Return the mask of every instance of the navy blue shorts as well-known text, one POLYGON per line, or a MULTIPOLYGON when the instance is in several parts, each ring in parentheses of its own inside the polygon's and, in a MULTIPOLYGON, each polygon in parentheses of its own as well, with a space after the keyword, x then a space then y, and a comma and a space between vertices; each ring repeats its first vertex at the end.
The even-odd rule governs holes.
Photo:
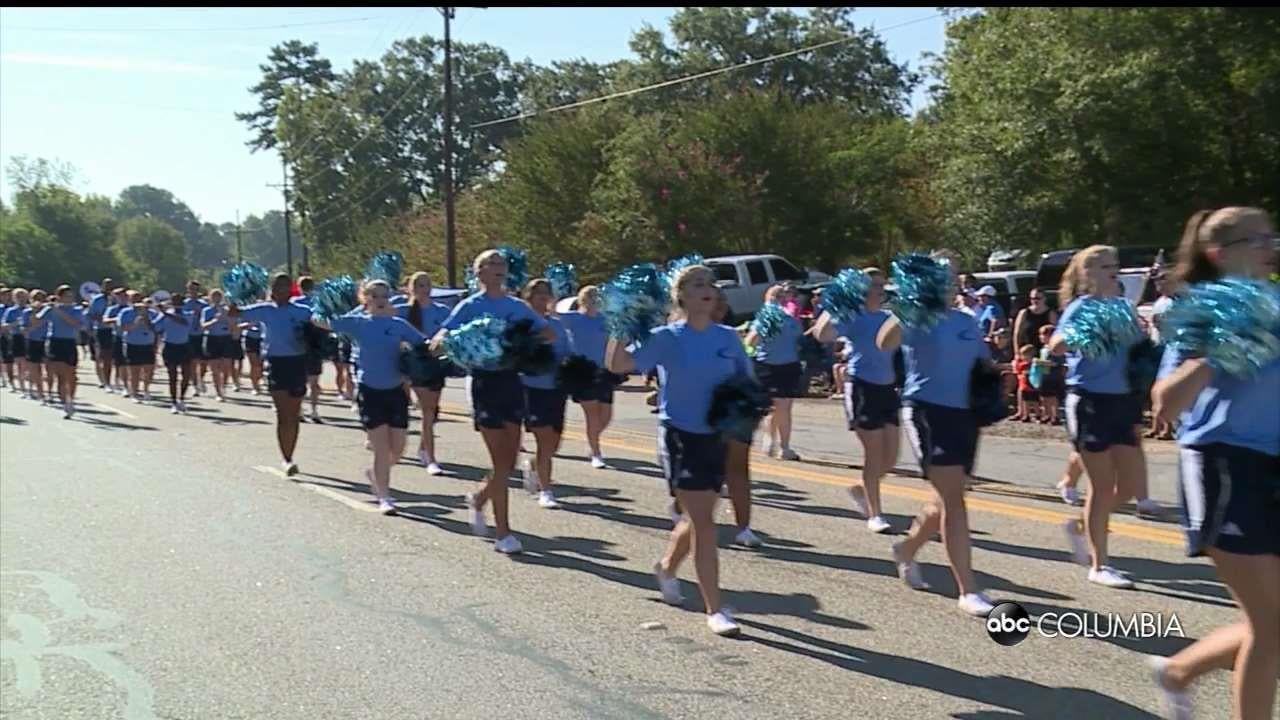
POLYGON ((24 338, 25 342, 26 358, 29 363, 39 364, 43 364, 45 360, 45 343, 40 340, 33 340, 30 338, 24 338))
POLYGON ((613 405, 615 389, 626 377, 607 372, 601 372, 601 376, 593 386, 585 391, 572 394, 572 398, 575 403, 597 402, 607 405, 613 405))
POLYGON ((780 365, 772 365, 761 362, 754 362, 754 369, 756 377, 771 398, 796 398, 803 397, 802 386, 804 375, 802 364, 798 362, 780 365))
POLYGON ((520 426, 525 418, 525 396, 523 383, 517 370, 492 372, 474 371, 471 377, 470 387, 474 424, 475 429, 500 429, 509 424, 520 426))
POLYGON ((319 352, 308 352, 305 356, 305 373, 309 379, 311 377, 316 377, 322 374, 323 370, 323 363, 325 359, 324 355, 319 352))
POLYGON ((246 337, 243 338, 243 349, 246 354, 255 355, 260 355, 262 342, 261 337, 246 337))
POLYGON ((233 339, 228 335, 204 335, 204 347, 203 358, 209 360, 214 360, 231 359, 233 355, 232 349, 233 339))
POLYGON ((562 390, 525 387, 525 428, 531 431, 536 428, 550 428, 559 433, 563 434, 567 396, 562 390))
POLYGON ((162 350, 161 356, 165 367, 171 369, 184 365, 191 359, 191 348, 189 343, 174 344, 166 342, 162 350))
POLYGON ((191 334, 189 339, 191 359, 200 361, 209 359, 206 354, 205 343, 206 335, 202 334, 191 334))
POLYGON ((267 375, 269 392, 286 392, 290 397, 301 398, 306 395, 307 387, 307 380, 304 356, 300 355, 288 356, 267 357, 264 361, 264 369, 267 375))
POLYGON ((13 348, 11 338, 7 335, 0 335, 0 364, 12 364, 14 360, 13 348))
POLYGON ((955 408, 917 401, 909 400, 903 404, 902 418, 908 440, 919 463, 927 476, 930 467, 961 466, 967 475, 971 475, 975 464, 979 434, 977 420, 971 409, 955 408))
POLYGON ((133 344, 125 343, 125 364, 129 366, 151 366, 155 364, 155 346, 152 344, 133 344))
POLYGON ((99 352, 110 353, 115 340, 115 336, 113 330, 109 327, 101 327, 96 330, 95 335, 96 344, 99 352))
POLYGON ((658 430, 658 452, 671 495, 675 495, 676 490, 720 492, 725 480, 725 465, 727 449, 726 441, 720 433, 703 434, 687 432, 665 423, 658 430))
POLYGON ((118 366, 123 366, 127 365, 127 357, 125 353, 125 343, 118 339, 113 341, 111 351, 114 364, 118 366))
POLYGON ((357 399, 362 426, 368 431, 384 425, 403 430, 408 429, 409 417, 409 407, 407 395, 401 386, 388 389, 376 389, 362 384, 358 386, 357 399))
POLYGON ((1187 554, 1191 557, 1203 556, 1208 548, 1241 555, 1280 555, 1280 462, 1280 457, 1236 446, 1219 443, 1180 448, 1180 473, 1179 496, 1182 512, 1182 524, 1187 542, 1187 554))
POLYGON ((79 350, 75 339, 51 338, 46 343, 47 362, 64 364, 73 367, 77 366, 79 350))
POLYGON ((11 348, 11 352, 15 358, 22 359, 26 358, 27 341, 24 335, 19 334, 10 336, 11 348))
POLYGON ((1135 426, 1140 423, 1142 407, 1139 397, 1129 394, 1102 394, 1073 389, 1067 394, 1065 412, 1068 434, 1076 450, 1094 453, 1103 452, 1116 445, 1138 447, 1138 440, 1135 426))
POLYGON ((849 430, 879 430, 887 425, 898 426, 901 403, 897 389, 892 385, 881 385, 854 378, 845 382, 844 393, 844 410, 849 430))

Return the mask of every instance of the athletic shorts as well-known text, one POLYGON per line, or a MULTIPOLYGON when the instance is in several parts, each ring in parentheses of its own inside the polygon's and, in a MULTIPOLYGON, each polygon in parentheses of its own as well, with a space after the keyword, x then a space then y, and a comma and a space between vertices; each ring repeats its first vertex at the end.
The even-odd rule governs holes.
POLYGON ((525 428, 531 431, 536 428, 544 428, 549 427, 559 433, 563 434, 567 396, 562 390, 525 387, 525 428))
POLYGON ((586 390, 572 395, 573 402, 580 404, 586 402, 597 402, 607 405, 613 405, 615 388, 625 380, 625 376, 615 374, 603 371, 596 383, 586 390))
POLYGON ((304 355, 269 357, 264 358, 264 369, 267 375, 269 392, 287 392, 291 397, 300 398, 306 396, 307 386, 307 379, 304 355))
POLYGON ((255 355, 260 355, 262 342, 261 337, 243 337, 243 349, 246 354, 255 355))
POLYGON ((762 362, 755 362, 754 366, 756 378, 772 398, 796 398, 803 397, 801 390, 804 374, 802 366, 799 362, 780 365, 772 365, 762 362))
POLYGON ((845 382, 843 403, 848 428, 852 431, 860 429, 870 431, 882 429, 887 425, 892 425, 896 428, 900 424, 899 415, 901 403, 897 389, 892 385, 881 385, 854 378, 845 382))
POLYGON ((77 367, 79 349, 75 340, 60 338, 51 338, 47 341, 46 350, 46 362, 62 363, 73 367, 77 367))
POLYGON ((521 425, 525 417, 525 397, 524 388, 517 370, 492 372, 474 371, 471 376, 470 391, 475 429, 500 429, 508 424, 521 425))
POLYGON ((1067 395, 1065 408, 1066 424, 1068 434, 1076 450, 1094 453, 1103 452, 1116 445, 1138 447, 1138 441, 1135 427, 1141 420, 1141 401, 1137 396, 1129 394, 1102 394, 1073 389, 1067 395))
POLYGON ((0 335, 0 364, 12 364, 14 360, 12 341, 8 335, 0 335))
POLYGON ((308 378, 321 375, 323 371, 323 363, 325 359, 323 353, 313 352, 308 352, 305 356, 305 373, 308 378))
POLYGON ((203 358, 207 360, 220 360, 232 358, 232 351, 231 346, 234 340, 228 335, 205 335, 204 338, 203 358))
POLYGON ((1280 457, 1240 447, 1218 443, 1180 448, 1180 477, 1179 492, 1188 557, 1202 556, 1210 548, 1241 555, 1280 555, 1280 462, 1280 457))
POLYGON ((206 354, 205 344, 206 334, 193 334, 189 336, 189 342, 191 349, 190 353, 193 360, 205 360, 209 359, 206 354))
POLYGON ((166 342, 161 353, 163 362, 166 368, 175 368, 186 364, 191 358, 191 347, 190 343, 175 344, 166 342))
POLYGON ((11 345, 11 351, 14 357, 18 359, 25 359, 26 355, 27 341, 24 335, 18 334, 10 337, 11 345))
POLYGON ((155 364, 155 346, 152 344, 133 344, 125 343, 126 366, 150 366, 155 364))
POLYGON ((409 408, 408 399, 402 387, 396 387, 388 389, 377 389, 361 384, 358 388, 357 398, 362 426, 368 431, 384 425, 403 430, 408 428, 409 416, 409 408))
POLYGON ((229 359, 236 361, 240 361, 244 359, 245 353, 241 342, 239 338, 229 338, 230 342, 228 343, 229 359))
POLYGON ((976 457, 979 435, 977 420, 972 410, 950 407, 918 401, 908 400, 903 404, 902 419, 907 437, 919 464, 927 475, 930 467, 962 467, 966 475, 972 475, 976 457))
POLYGON ((703 434, 683 431, 665 422, 659 429, 658 438, 659 459, 668 483, 670 494, 674 496, 676 490, 720 492, 725 480, 725 465, 727 449, 726 441, 720 433, 703 434))
POLYGON ((42 364, 45 360, 45 342, 38 340, 33 340, 29 338, 24 338, 26 343, 26 358, 29 363, 42 364))
POLYGON ((102 352, 110 353, 115 342, 115 335, 112 329, 108 327, 97 328, 95 335, 95 339, 98 350, 102 352))

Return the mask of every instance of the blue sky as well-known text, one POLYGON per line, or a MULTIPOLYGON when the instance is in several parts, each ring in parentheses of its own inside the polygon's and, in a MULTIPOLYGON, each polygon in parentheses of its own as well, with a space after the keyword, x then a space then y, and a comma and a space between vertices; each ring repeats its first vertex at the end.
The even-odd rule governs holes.
MULTIPOLYGON (((281 167, 274 153, 250 153, 244 143, 249 133, 231 114, 254 106, 248 89, 261 76, 257 67, 272 45, 294 38, 316 43, 338 70, 349 68, 354 59, 379 57, 397 38, 442 32, 441 16, 432 8, 373 8, 25 8, 0 10, 0 159, 6 166, 13 155, 58 158, 77 167, 79 191, 115 196, 127 185, 147 183, 170 190, 206 221, 219 222, 280 207, 280 192, 265 185, 281 181, 281 167)), ((488 43, 504 48, 513 59, 528 58, 540 63, 579 57, 602 62, 629 56, 629 35, 646 22, 662 29, 676 8, 494 8, 483 10, 460 7, 453 27, 456 40, 488 43)), ((862 24, 887 29, 882 35, 895 58, 919 68, 921 52, 942 52, 944 20, 938 16, 898 28, 891 27, 937 14, 935 8, 859 8, 853 17, 862 24)), ((7 177, 0 180, 0 194, 8 201, 13 191, 7 177)), ((915 106, 923 105, 923 93, 916 93, 915 106)))

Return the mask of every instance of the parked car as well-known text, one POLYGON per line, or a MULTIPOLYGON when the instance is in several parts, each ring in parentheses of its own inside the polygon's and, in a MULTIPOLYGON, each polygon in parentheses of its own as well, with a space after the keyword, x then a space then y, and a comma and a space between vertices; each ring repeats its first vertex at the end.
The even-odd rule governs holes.
POLYGON ((1015 317, 1020 310, 1028 304, 1028 295, 1035 286, 1036 272, 1027 270, 1023 271, 1011 270, 995 272, 983 272, 971 274, 977 288, 991 284, 997 291, 996 300, 1009 318, 1015 317))
POLYGON ((717 285, 724 289, 730 308, 730 324, 735 324, 753 315, 763 304, 764 292, 772 285, 789 280, 798 287, 809 291, 831 279, 825 274, 802 270, 781 256, 775 255, 740 255, 706 258, 703 263, 715 273, 717 285))

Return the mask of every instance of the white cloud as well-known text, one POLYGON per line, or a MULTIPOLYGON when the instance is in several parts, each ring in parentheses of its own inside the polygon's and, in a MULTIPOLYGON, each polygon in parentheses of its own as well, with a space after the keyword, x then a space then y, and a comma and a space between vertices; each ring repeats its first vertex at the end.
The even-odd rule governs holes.
POLYGON ((76 68, 114 72, 135 73, 160 73, 206 75, 221 74, 222 70, 212 66, 155 60, 122 56, 83 56, 22 52, 7 52, 0 55, 0 62, 29 65, 76 68))

